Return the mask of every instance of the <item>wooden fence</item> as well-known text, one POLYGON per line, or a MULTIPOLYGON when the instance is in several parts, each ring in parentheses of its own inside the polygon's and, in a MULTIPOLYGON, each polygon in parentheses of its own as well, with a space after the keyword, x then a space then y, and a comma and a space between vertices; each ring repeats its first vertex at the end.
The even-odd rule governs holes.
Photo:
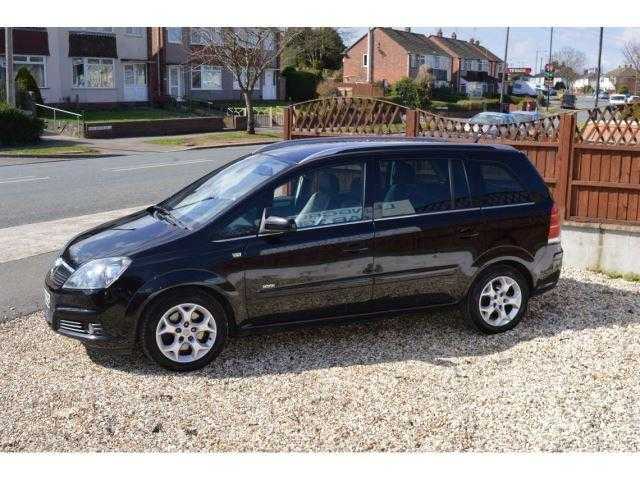
POLYGON ((310 101, 289 106, 284 112, 284 138, 288 139, 321 136, 361 135, 389 135, 445 139, 457 142, 498 143, 510 145, 526 154, 544 178, 558 204, 563 220, 636 225, 640 226, 640 131, 638 120, 624 115, 622 110, 610 107, 590 111, 587 122, 578 127, 575 113, 553 115, 537 121, 497 126, 471 124, 463 120, 447 118, 425 111, 413 109, 374 98, 352 97, 337 97, 310 101))

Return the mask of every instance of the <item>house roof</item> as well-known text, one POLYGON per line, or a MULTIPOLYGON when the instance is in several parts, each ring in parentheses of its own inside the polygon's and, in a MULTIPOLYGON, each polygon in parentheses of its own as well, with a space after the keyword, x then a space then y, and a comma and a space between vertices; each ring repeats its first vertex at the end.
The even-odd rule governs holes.
POLYGON ((469 42, 462 40, 448 37, 431 35, 429 38, 436 38, 445 45, 452 51, 454 52, 457 57, 467 59, 477 59, 481 60, 486 58, 482 52, 469 42))
POLYGON ((497 62, 502 62, 503 60, 497 56, 495 54, 485 47, 481 45, 471 44, 469 41, 469 45, 470 45, 475 49, 479 51, 484 57, 490 61, 497 62))
POLYGON ((624 65, 617 68, 608 72, 606 75, 610 77, 635 77, 638 73, 640 76, 640 72, 636 71, 635 69, 628 65, 624 65))
POLYGON ((448 54, 444 50, 423 34, 416 33, 398 30, 386 27, 381 27, 379 29, 410 53, 426 54, 448 56, 448 54))

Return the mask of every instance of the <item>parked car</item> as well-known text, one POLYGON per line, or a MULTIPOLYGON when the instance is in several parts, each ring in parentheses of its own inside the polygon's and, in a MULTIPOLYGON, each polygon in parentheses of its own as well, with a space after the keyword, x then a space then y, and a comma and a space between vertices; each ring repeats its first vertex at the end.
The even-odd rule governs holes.
POLYGON ((517 96, 536 96, 537 94, 536 89, 531 86, 528 82, 520 80, 513 82, 512 91, 512 95, 517 96))
POLYGON ((627 104, 636 103, 640 101, 640 96, 636 95, 629 95, 627 98, 627 104))
POLYGON ((566 109, 575 109, 576 107, 576 95, 572 94, 564 94, 562 98, 561 104, 561 108, 566 109))
POLYGON ((599 99, 603 99, 608 100, 609 98, 609 93, 605 91, 602 92, 601 91, 598 97, 599 99))
POLYGON ((609 105, 614 106, 624 105, 627 103, 627 99, 626 95, 622 94, 614 94, 610 96, 609 101, 609 105))
POLYGON ((511 114, 517 122, 521 123, 522 122, 530 122, 539 120, 543 117, 536 111, 512 111, 511 114))
POLYGON ((523 153, 505 145, 461 144, 431 141, 369 138, 290 141, 268 146, 219 168, 156 205, 82 233, 70 241, 45 277, 46 320, 55 332, 83 341, 89 348, 142 348, 146 355, 165 368, 183 371, 204 367, 220 353, 228 337, 282 327, 363 319, 444 306, 459 306, 468 322, 484 333, 500 333, 515 327, 525 315, 529 298, 555 287, 560 274, 562 257, 558 211, 541 176, 523 153))
POLYGON ((515 124, 517 123, 515 118, 511 113, 493 112, 481 112, 470 118, 465 126, 465 131, 480 134, 484 134, 494 136, 498 134, 500 126, 515 124))

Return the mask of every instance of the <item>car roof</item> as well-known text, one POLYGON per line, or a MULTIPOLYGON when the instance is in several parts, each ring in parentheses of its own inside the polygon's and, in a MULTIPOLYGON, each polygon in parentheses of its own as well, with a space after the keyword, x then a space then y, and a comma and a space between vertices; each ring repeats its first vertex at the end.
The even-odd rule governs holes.
POLYGON ((448 149, 483 150, 487 151, 499 149, 517 151, 516 149, 510 146, 501 144, 489 144, 459 143, 440 139, 372 136, 366 137, 357 137, 323 137, 311 139, 291 140, 274 143, 260 149, 255 153, 264 153, 291 164, 297 164, 332 155, 374 150, 423 149, 448 149))

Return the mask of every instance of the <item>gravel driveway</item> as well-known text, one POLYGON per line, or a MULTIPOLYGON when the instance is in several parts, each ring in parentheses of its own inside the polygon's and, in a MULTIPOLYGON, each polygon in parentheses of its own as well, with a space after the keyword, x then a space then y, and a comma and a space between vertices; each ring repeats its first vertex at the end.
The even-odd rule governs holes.
POLYGON ((457 312, 445 311, 349 326, 310 329, 231 340, 221 357, 210 368, 191 374, 173 374, 152 366, 139 355, 87 354, 79 343, 50 333, 40 313, 0 325, 0 451, 183 451, 283 451, 422 450, 489 451, 640 450, 640 284, 608 279, 598 274, 566 269, 558 289, 532 301, 528 318, 515 330, 498 336, 481 336, 465 329, 457 312))

